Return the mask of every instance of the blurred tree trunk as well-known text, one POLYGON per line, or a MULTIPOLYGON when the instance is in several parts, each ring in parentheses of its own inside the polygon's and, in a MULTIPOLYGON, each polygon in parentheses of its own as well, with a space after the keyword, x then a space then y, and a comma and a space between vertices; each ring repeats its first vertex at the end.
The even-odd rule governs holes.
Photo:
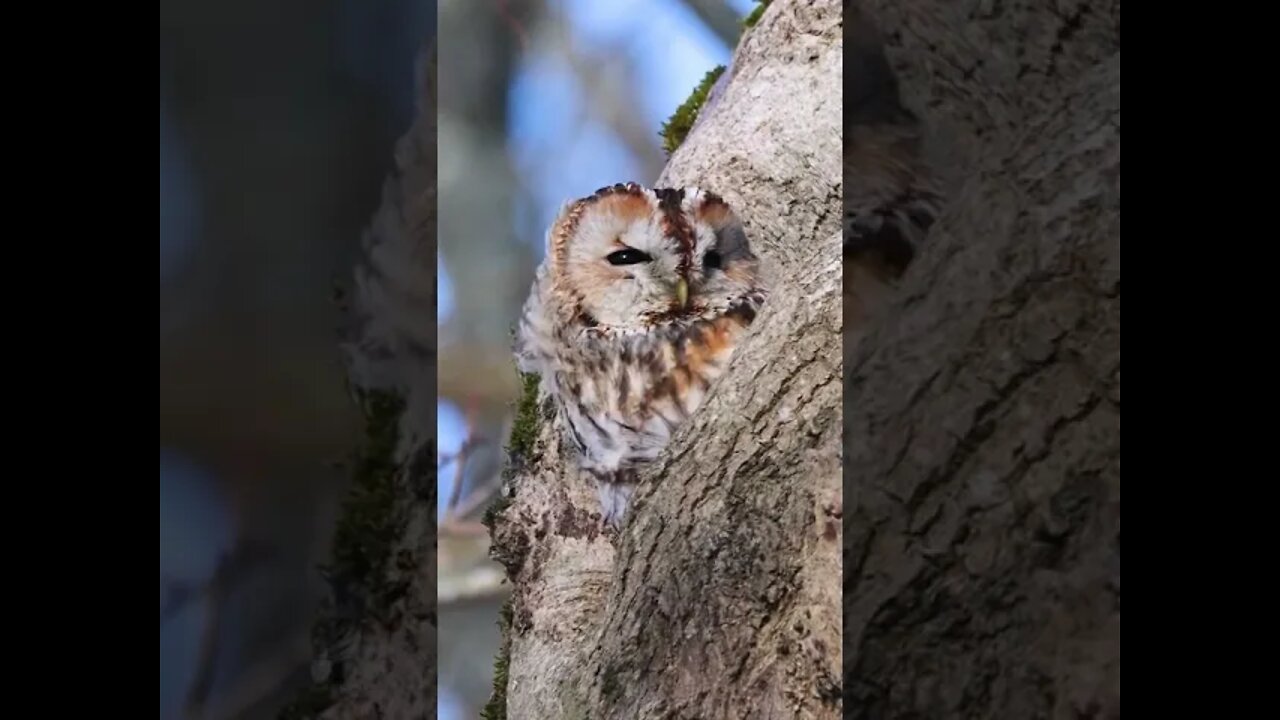
POLYGON ((435 382, 436 136, 436 48, 428 47, 419 57, 417 111, 413 125, 396 146, 396 170, 384 185, 382 202, 365 237, 345 331, 350 383, 366 411, 366 436, 339 522, 327 574, 332 591, 312 633, 315 655, 312 667, 313 682, 281 715, 282 720, 305 718, 427 718, 435 714, 437 621, 435 588, 436 564, 435 382))
POLYGON ((855 718, 983 717, 996 718, 1119 718, 1120 705, 1120 3, 953 3, 942 0, 868 0, 865 4, 880 26, 905 99, 925 115, 951 200, 901 287, 847 359, 846 411, 845 710, 855 718))
MULTIPOLYGON (((439 387, 442 399, 476 414, 476 434, 495 439, 516 390, 516 375, 509 360, 510 324, 523 300, 519 289, 530 281, 536 260, 532 243, 521 241, 514 213, 521 190, 508 148, 509 93, 531 33, 537 29, 544 10, 541 3, 476 3, 465 0, 446 0, 440 3, 440 55, 445 59, 437 115, 441 148, 438 226, 440 261, 452 281, 453 310, 440 328, 439 387)), ((478 482, 488 481, 494 473, 467 471, 478 482)))
POLYGON ((221 516, 236 546, 261 552, 260 562, 240 565, 229 583, 185 573, 210 571, 198 558, 218 552, 210 541, 171 545, 179 536, 163 535, 162 578, 172 558, 183 558, 178 580, 208 587, 234 585, 233 592, 200 593, 191 611, 207 608, 198 652, 180 624, 163 626, 162 636, 173 654, 162 659, 161 691, 191 675, 199 680, 183 691, 205 718, 258 718, 288 696, 306 672, 309 622, 322 586, 314 568, 328 549, 344 475, 332 465, 346 454, 358 420, 342 387, 343 368, 332 337, 336 311, 329 290, 335 277, 348 275, 357 248, 353 240, 378 200, 378 183, 386 173, 391 146, 413 117, 402 105, 412 81, 411 60, 420 42, 413 29, 434 27, 435 9, 414 0, 368 3, 357 0, 283 0, 279 2, 162 0, 160 10, 161 196, 160 363, 159 394, 162 499, 188 482, 174 477, 167 456, 199 468, 227 507, 226 516, 198 504, 162 504, 162 526, 181 527, 221 516))
POLYGON ((544 416, 532 451, 521 459, 509 503, 494 522, 494 553, 507 567, 515 588, 505 630, 507 641, 492 716, 515 719, 692 717, 707 718, 836 718, 840 711, 840 658, 841 250, 841 8, 838 0, 775 1, 742 41, 691 132, 660 178, 660 185, 700 185, 721 194, 738 210, 765 265, 773 293, 749 337, 701 410, 683 427, 637 496, 629 523, 615 540, 602 535, 595 492, 560 453, 556 433, 544 416))

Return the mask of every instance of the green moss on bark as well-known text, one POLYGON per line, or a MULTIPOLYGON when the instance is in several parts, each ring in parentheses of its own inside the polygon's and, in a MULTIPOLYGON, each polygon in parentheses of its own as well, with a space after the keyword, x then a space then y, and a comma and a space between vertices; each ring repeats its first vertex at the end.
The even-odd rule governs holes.
MULTIPOLYGON (((394 543, 402 529, 396 510, 396 475, 399 469, 396 459, 400 419, 404 409, 404 400, 390 392, 369 392, 359 396, 364 418, 364 437, 354 460, 350 489, 344 499, 334 538, 330 563, 324 571, 334 593, 312 628, 312 642, 320 652, 326 652, 366 614, 384 611, 392 593, 386 572, 394 543)), ((308 720, 324 712, 336 700, 331 680, 307 686, 278 715, 278 720, 308 720)))
MULTIPOLYGON (((538 392, 540 377, 533 373, 520 373, 520 392, 514 404, 514 417, 506 448, 506 461, 502 472, 504 480, 511 482, 521 470, 534 459, 537 440, 540 430, 540 416, 538 404, 538 392)), ((481 522, 492 532, 497 518, 511 503, 511 498, 505 493, 500 493, 485 511, 481 522)))
POLYGON ((509 507, 511 503, 511 499, 504 494, 500 494, 489 504, 484 513, 481 522, 490 531, 491 535, 497 521, 498 516, 509 507))
POLYGON ((344 501, 333 544, 333 558, 327 572, 332 582, 358 586, 369 600, 378 601, 386 594, 386 566, 400 529, 395 513, 397 464, 395 454, 399 437, 398 426, 404 407, 403 399, 389 393, 377 392, 365 396, 362 403, 365 415, 365 437, 355 463, 352 485, 344 501))
MULTIPOLYGON (((717 66, 706 74, 685 102, 679 106, 669 119, 663 124, 659 133, 663 141, 663 147, 668 155, 672 154, 683 142, 692 128, 713 86, 725 70, 725 66, 717 66)), ((741 21, 744 30, 754 27, 772 0, 757 0, 757 6, 741 21)))
POLYGON ((540 378, 536 373, 521 373, 521 391, 516 403, 514 419, 508 442, 508 457, 514 463, 520 463, 532 456, 533 449, 539 432, 538 389, 540 378))
POLYGON ((494 663, 493 690, 490 698, 480 713, 482 720, 507 720, 507 689, 509 678, 510 633, 513 617, 513 597, 509 596, 500 610, 499 626, 501 639, 500 649, 494 663))
POLYGON ((674 152, 682 143, 693 126, 704 103, 712 87, 726 69, 723 65, 716 67, 707 73, 687 100, 679 106, 667 122, 663 124, 660 134, 663 140, 663 146, 668 155, 674 152))
POLYGON ((757 5, 743 20, 743 27, 747 29, 754 27, 757 23, 770 3, 770 0, 757 0, 757 5))

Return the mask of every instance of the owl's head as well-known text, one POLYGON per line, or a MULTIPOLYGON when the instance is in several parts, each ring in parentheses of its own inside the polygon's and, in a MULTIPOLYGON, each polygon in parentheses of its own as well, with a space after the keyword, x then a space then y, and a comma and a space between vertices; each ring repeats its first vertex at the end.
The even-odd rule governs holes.
POLYGON ((649 189, 632 183, 605 187, 588 197, 566 204, 548 235, 548 262, 557 302, 567 321, 618 332, 643 331, 661 325, 718 316, 757 287, 758 263, 750 248, 741 223, 721 197, 694 187, 675 189, 649 189))

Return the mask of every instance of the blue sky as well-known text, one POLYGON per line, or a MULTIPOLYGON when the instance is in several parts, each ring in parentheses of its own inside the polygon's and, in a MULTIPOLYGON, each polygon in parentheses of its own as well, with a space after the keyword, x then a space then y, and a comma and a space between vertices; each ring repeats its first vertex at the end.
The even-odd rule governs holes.
MULTIPOLYGON (((533 191, 533 207, 515 209, 522 233, 528 231, 527 215, 532 214, 535 225, 545 229, 564 200, 585 195, 604 185, 627 180, 650 182, 656 178, 638 178, 638 162, 608 128, 594 123, 580 130, 574 122, 587 98, 583 97, 570 72, 562 63, 541 59, 527 63, 517 74, 509 93, 510 124, 508 138, 512 160, 525 185, 533 191)), ((644 123, 652 128, 656 142, 659 128, 711 68, 729 62, 731 51, 678 0, 558 0, 564 14, 570 19, 575 42, 598 52, 624 52, 634 59, 640 82, 636 90, 636 105, 644 123)), ((439 451, 443 456, 457 451, 464 439, 463 417, 453 406, 442 402, 438 408, 439 451)), ((452 283, 443 264, 438 262, 438 318, 443 322, 452 311, 452 283)), ((751 0, 731 0, 728 4, 744 17, 756 4, 751 0)), ((442 485, 439 495, 442 510, 447 500, 448 488, 442 485)), ((541 233, 529 239, 540 252, 543 243, 541 233)), ((444 473, 440 482, 449 483, 450 474, 444 473)))

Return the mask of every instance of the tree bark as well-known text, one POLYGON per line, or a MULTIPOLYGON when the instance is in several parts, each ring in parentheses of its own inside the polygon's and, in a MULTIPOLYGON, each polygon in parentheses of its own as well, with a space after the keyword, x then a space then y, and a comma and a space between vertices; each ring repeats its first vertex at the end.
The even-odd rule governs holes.
POLYGON ((979 717, 1039 718, 1120 717, 1120 3, 952 3, 941 0, 868 0, 867 7, 881 29, 905 99, 924 118, 950 200, 892 301, 873 318, 847 360, 845 501, 845 711, 858 718, 979 717))
POLYGON ((418 59, 417 117, 396 148, 396 170, 385 184, 381 204, 365 237, 344 335, 351 387, 366 405, 368 437, 354 468, 355 478, 339 524, 328 576, 333 591, 312 632, 315 656, 312 669, 313 682, 281 715, 281 719, 425 718, 434 716, 436 697, 436 498, 435 446, 436 70, 435 47, 426 47, 418 59))
POLYGON ((595 491, 561 451, 558 433, 543 411, 536 442, 509 486, 511 500, 494 525, 494 554, 507 565, 514 587, 510 617, 505 712, 507 718, 833 718, 839 716, 840 617, 841 295, 841 6, 836 0, 775 0, 742 41, 684 143, 673 155, 659 184, 696 184, 723 195, 741 216, 772 288, 770 298, 725 375, 645 478, 627 524, 615 541, 601 534, 595 491))

